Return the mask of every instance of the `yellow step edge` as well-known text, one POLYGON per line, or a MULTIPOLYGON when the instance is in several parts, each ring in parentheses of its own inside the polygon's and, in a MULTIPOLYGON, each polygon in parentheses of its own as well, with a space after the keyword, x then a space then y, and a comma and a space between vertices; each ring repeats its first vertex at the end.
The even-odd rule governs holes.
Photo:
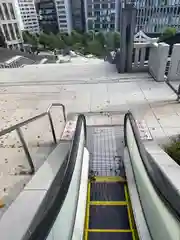
POLYGON ((89 225, 90 211, 90 188, 91 190, 90 182, 88 182, 87 196, 86 211, 85 227, 85 229, 84 240, 88 240, 88 231, 89 225))
MULTIPOLYGON (((132 236, 133 240, 136 240, 135 233, 133 229, 133 218, 132 218, 129 204, 128 203, 127 207, 128 216, 130 228, 132 231, 132 236)), ((127 202, 129 202, 128 192, 128 188, 125 184, 124 186, 125 194, 125 198, 127 202)))
POLYGON ((107 177, 96 176, 95 179, 96 182, 123 182, 123 183, 127 181, 123 178, 119 176, 113 177, 114 176, 110 177, 111 176, 107 177))
POLYGON ((120 233, 123 232, 121 233, 126 232, 132 232, 132 230, 130 229, 87 229, 88 232, 107 232, 105 233, 109 232, 107 233, 111 232, 109 233, 118 232, 120 233))
POLYGON ((119 204, 119 206, 123 205, 127 205, 128 203, 125 201, 90 201, 90 205, 99 205, 97 206, 101 205, 105 206, 103 205, 112 206, 118 206, 119 204))

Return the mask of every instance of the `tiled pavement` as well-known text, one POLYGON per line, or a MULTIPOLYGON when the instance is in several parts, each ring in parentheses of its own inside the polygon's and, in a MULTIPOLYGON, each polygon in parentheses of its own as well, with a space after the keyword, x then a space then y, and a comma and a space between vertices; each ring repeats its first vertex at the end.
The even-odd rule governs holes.
MULTIPOLYGON (((72 81, 70 77, 52 81, 52 86, 50 80, 48 83, 43 81, 39 84, 30 79, 28 84, 21 83, 16 76, 13 81, 9 81, 7 87, 4 78, 0 82, 0 101, 1 107, 0 130, 35 115, 46 110, 49 104, 55 102, 60 102, 64 104, 68 113, 75 113, 79 112, 88 113, 87 121, 89 125, 118 124, 123 124, 123 117, 126 111, 130 109, 138 120, 144 119, 146 122, 155 140, 160 141, 165 137, 180 133, 180 105, 175 101, 176 97, 173 91, 164 83, 155 82, 147 73, 135 74, 129 74, 119 75, 113 72, 112 77, 106 73, 100 78, 100 74, 87 79, 89 72, 81 76, 81 81, 72 81)), ((11 134, 1 138, 0 155, 1 153, 0 164, 1 168, 0 183, 0 198, 8 195, 16 185, 23 187, 29 178, 21 175, 17 175, 16 172, 27 167, 27 162, 15 134, 11 134)), ((38 122, 28 125, 24 131, 25 137, 28 141, 33 158, 37 167, 41 165, 49 152, 52 138, 46 117, 38 122), (45 148, 47 153, 42 152, 45 148)), ((53 114, 56 120, 55 124, 58 129, 58 135, 62 131, 63 125, 62 118, 60 111, 54 111, 53 114)))

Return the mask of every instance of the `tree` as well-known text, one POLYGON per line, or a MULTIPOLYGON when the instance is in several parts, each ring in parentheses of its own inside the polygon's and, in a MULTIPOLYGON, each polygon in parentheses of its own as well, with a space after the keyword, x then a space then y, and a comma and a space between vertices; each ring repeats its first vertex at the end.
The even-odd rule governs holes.
POLYGON ((171 27, 167 27, 169 28, 166 28, 162 34, 159 39, 159 41, 164 41, 164 40, 176 35, 176 28, 171 27))
POLYGON ((49 36, 49 45, 48 43, 49 47, 53 50, 54 49, 62 49, 66 46, 65 45, 63 41, 58 35, 54 35, 52 32, 49 36))
POLYGON ((73 44, 72 36, 68 34, 64 33, 60 33, 58 34, 59 38, 61 38, 63 40, 64 44, 68 46, 72 46, 73 44))
POLYGON ((38 39, 36 35, 32 34, 27 31, 23 31, 22 34, 24 42, 33 46, 33 47, 37 47, 38 43, 38 39))
POLYGON ((49 35, 45 33, 41 33, 39 36, 39 43, 43 45, 45 49, 47 46, 49 46, 50 42, 50 40, 49 35))
POLYGON ((95 55, 99 57, 102 57, 104 53, 104 48, 100 42, 95 39, 93 40, 89 42, 88 41, 87 48, 88 49, 86 49, 88 53, 93 53, 91 54, 95 55))
POLYGON ((106 42, 104 34, 101 32, 99 32, 95 34, 95 38, 103 47, 106 43, 106 42))
POLYGON ((74 30, 73 30, 71 34, 73 44, 80 43, 84 42, 83 41, 83 35, 74 30))

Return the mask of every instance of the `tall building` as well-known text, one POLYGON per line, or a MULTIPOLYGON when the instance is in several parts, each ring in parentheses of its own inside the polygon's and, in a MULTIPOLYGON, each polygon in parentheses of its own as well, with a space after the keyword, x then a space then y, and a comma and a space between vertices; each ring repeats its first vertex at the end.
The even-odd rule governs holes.
POLYGON ((137 33, 140 29, 147 33, 152 33, 156 32, 159 33, 163 32, 165 28, 170 27, 175 27, 179 32, 180 30, 180 0, 166 0, 162 1, 154 0, 139 0, 134 2, 137 9, 136 26, 136 31, 137 33))
POLYGON ((56 10, 56 6, 54 0, 38 0, 36 3, 36 8, 38 16, 39 22, 40 30, 45 32, 48 33, 53 32, 51 33, 56 33, 59 31, 57 15, 56 10))
POLYGON ((115 17, 117 10, 115 9, 116 5, 116 0, 84 0, 85 12, 86 25, 86 29, 87 31, 92 29, 95 30, 100 31, 98 30, 112 31, 116 30, 115 27, 115 17))
POLYGON ((0 0, 0 33, 1 31, 4 36, 7 44, 7 47, 11 48, 15 48, 18 49, 22 48, 22 43, 23 43, 21 31, 20 29, 16 11, 15 8, 14 2, 13 0, 3 1, 5 0, 0 0))
POLYGON ((72 30, 72 21, 71 0, 38 0, 36 4, 36 7, 38 15, 40 27, 41 30, 45 32, 51 32, 55 33, 60 32, 66 32, 70 33, 72 30))
POLYGON ((20 12, 21 18, 23 25, 23 30, 26 30, 30 32, 31 33, 39 33, 40 29, 39 28, 39 24, 36 9, 34 0, 18 0, 18 4, 20 12))
POLYGON ((72 28, 76 30, 79 30, 83 32, 86 30, 85 17, 85 5, 84 0, 71 0, 71 7, 72 11, 71 9, 72 15, 72 28))
MULTIPOLYGON (((71 4, 70 0, 55 0, 56 11, 57 15, 58 27, 60 32, 66 32, 71 33, 72 29, 72 11, 71 4)), ((74 0, 75 2, 77 1, 75 0, 74 0)))

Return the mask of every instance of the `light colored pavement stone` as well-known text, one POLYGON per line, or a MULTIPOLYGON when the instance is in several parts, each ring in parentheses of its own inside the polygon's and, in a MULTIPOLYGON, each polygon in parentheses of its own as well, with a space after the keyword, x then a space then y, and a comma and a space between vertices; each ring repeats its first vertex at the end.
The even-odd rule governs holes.
MULTIPOLYGON (((114 66, 100 60, 92 62, 92 64, 85 63, 81 61, 79 63, 54 65, 29 66, 19 69, 0 69, 0 104, 1 108, 0 129, 3 129, 40 113, 46 110, 49 105, 54 102, 62 102, 66 107, 67 113, 78 113, 82 112, 86 113, 93 112, 87 119, 88 125, 117 124, 123 124, 124 113, 131 110, 140 121, 144 119, 153 137, 157 142, 167 136, 173 135, 179 132, 180 126, 180 106, 175 101, 176 97, 172 90, 166 84, 153 81, 148 73, 119 74, 115 71, 114 66), (109 116, 101 114, 96 115, 95 113, 106 112, 110 111, 109 116)), ((20 175, 13 175, 15 169, 28 168, 27 162, 17 136, 14 132, 13 134, 1 137, 0 140, 0 152, 1 156, 0 161, 1 170, 0 181, 0 197, 8 197, 12 200, 19 192, 29 179, 28 177, 20 175), (8 163, 4 161, 7 157, 8 163)), ((23 132, 26 139, 37 168, 44 162, 51 149, 52 137, 49 126, 48 120, 45 116, 43 119, 24 127, 23 132)), ((59 139, 64 125, 61 110, 58 108, 52 110, 52 114, 57 136, 59 139)))

